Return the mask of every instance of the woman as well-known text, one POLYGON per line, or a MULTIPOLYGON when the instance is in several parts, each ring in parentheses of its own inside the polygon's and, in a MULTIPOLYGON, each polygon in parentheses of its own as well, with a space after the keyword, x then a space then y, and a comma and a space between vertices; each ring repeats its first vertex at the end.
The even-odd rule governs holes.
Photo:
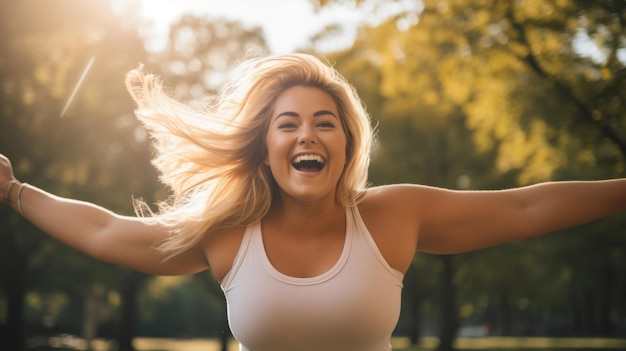
MULTIPOLYGON (((232 82, 206 111, 195 111, 167 97, 157 79, 138 70, 130 73, 126 83, 138 106, 136 114, 152 134, 157 152, 154 162, 164 183, 171 187, 174 198, 160 206, 160 212, 143 218, 121 216, 92 204, 58 197, 16 180, 8 158, 0 158, 0 189, 4 191, 4 202, 53 237, 97 259, 147 273, 163 275, 190 274, 211 268, 226 294, 232 331, 244 350, 340 350, 381 351, 391 349, 389 341, 399 313, 402 279, 416 251, 445 254, 460 253, 526 238, 588 222, 626 208, 626 179, 589 182, 556 182, 500 191, 456 191, 416 185, 396 185, 366 188, 367 171, 372 134, 368 117, 353 88, 332 68, 309 55, 297 54, 248 60, 240 66, 232 82)), ((149 211, 144 204, 138 203, 138 213, 149 211)))

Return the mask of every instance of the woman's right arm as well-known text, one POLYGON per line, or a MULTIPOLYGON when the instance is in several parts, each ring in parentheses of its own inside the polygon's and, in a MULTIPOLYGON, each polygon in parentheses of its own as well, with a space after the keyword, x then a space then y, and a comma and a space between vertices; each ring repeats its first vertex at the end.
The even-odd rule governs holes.
POLYGON ((0 154, 0 186, 3 196, 3 202, 11 207, 44 232, 63 243, 96 259, 150 274, 169 275, 191 274, 207 269, 208 265, 205 253, 200 245, 164 261, 166 256, 155 249, 156 244, 168 235, 168 230, 159 224, 149 224, 138 218, 118 215, 104 208, 90 203, 59 197, 32 186, 17 181, 14 177, 10 162, 6 157, 0 154))

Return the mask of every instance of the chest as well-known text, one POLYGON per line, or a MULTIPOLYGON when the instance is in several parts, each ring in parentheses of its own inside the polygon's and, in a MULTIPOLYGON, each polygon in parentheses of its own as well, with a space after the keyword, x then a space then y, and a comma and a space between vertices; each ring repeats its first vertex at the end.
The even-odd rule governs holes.
POLYGON ((401 274, 397 274, 384 264, 368 242, 346 240, 347 249, 342 251, 335 265, 320 275, 304 278, 293 277, 276 270, 268 258, 257 239, 246 238, 242 244, 244 248, 237 258, 230 273, 222 284, 228 303, 230 324, 234 335, 245 346, 253 350, 386 350, 399 314, 401 290, 401 274))
MULTIPOLYGON (((328 270, 337 261, 344 247, 345 231, 343 226, 340 231, 318 240, 304 240, 294 237, 287 239, 271 234, 271 227, 264 237, 264 248, 274 267, 287 275, 297 277, 310 277, 318 275, 328 270)), ((416 237, 412 230, 405 228, 402 221, 388 220, 394 216, 390 213, 364 206, 359 208, 361 212, 364 224, 385 261, 394 269, 402 272, 406 272, 414 256, 416 244, 416 237)), ((221 281, 231 269, 244 237, 245 227, 236 227, 221 230, 212 234, 210 239, 205 242, 205 249, 213 274, 217 280, 221 281)))
POLYGON ((346 236, 345 226, 343 225, 330 231, 325 232, 321 235, 315 235, 311 236, 286 233, 282 233, 263 226, 262 235, 263 249, 268 260, 274 269, 288 276, 304 278, 318 276, 331 269, 339 260, 345 248, 346 236))
POLYGON ((381 287, 381 283, 354 278, 349 280, 352 285, 337 286, 330 281, 314 284, 267 284, 267 281, 257 281, 253 279, 243 286, 239 281, 226 290, 230 326, 234 336, 244 345, 251 350, 290 350, 339 350, 385 350, 399 316, 401 288, 397 284, 381 287))

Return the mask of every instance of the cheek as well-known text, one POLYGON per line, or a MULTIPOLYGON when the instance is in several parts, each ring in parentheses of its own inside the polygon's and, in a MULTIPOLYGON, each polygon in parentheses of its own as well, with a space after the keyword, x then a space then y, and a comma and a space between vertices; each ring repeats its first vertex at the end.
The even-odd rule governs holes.
POLYGON ((269 133, 265 141, 265 147, 264 145, 265 150, 264 163, 269 166, 272 162, 276 162, 283 157, 284 150, 285 146, 281 144, 281 140, 273 135, 269 133))

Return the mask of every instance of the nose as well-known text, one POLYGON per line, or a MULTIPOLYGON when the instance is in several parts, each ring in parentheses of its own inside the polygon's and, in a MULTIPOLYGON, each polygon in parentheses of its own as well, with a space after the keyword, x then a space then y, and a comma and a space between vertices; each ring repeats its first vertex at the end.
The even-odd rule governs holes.
POLYGON ((317 136, 313 127, 308 126, 304 126, 301 128, 301 132, 298 138, 298 144, 302 145, 311 144, 316 144, 318 141, 317 136))

